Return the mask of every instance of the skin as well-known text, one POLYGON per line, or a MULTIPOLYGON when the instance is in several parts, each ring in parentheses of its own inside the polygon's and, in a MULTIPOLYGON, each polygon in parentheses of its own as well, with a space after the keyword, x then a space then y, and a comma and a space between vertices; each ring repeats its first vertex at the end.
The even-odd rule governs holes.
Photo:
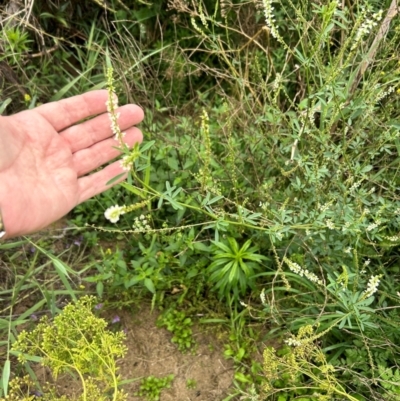
MULTIPOLYGON (((38 231, 62 217, 77 205, 102 192, 126 178, 126 175, 110 186, 106 186, 107 182, 123 172, 117 160, 100 171, 90 174, 94 170, 118 156, 118 142, 114 139, 106 109, 107 91, 99 90, 44 105, 6 117, 0 116, 0 206, 6 231, 5 239, 38 231)), ((143 110, 138 106, 130 104, 117 108, 120 115, 118 122, 122 131, 126 132, 125 141, 130 147, 143 139, 141 131, 134 126, 143 120, 143 110)))

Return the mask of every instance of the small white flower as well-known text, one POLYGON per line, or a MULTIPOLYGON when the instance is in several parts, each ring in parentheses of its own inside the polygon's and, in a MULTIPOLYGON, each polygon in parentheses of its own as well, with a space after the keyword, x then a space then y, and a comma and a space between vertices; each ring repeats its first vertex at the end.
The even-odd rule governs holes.
POLYGON ((110 113, 112 113, 118 106, 118 99, 117 95, 113 92, 108 96, 112 98, 110 103, 110 100, 107 100, 105 103, 107 107, 107 111, 110 113))
POLYGON ((351 226, 351 222, 347 221, 342 228, 342 230, 343 232, 347 230, 351 226))
POLYGON ((371 276, 371 277, 368 283, 367 288, 365 292, 365 297, 367 297, 367 298, 373 295, 378 289, 378 288, 380 281, 381 275, 377 276, 371 276))
POLYGON ((125 213, 125 207, 123 206, 114 205, 116 206, 112 206, 107 209, 104 214, 105 218, 109 220, 110 222, 115 223, 119 221, 120 214, 121 215, 125 213))
POLYGON ((378 224, 376 223, 372 223, 368 225, 366 229, 367 232, 368 230, 368 232, 373 230, 378 227, 378 224))
POLYGON ((260 294, 260 298, 263 305, 267 304, 266 303, 265 289, 262 289, 261 293, 260 294))
POLYGON ((114 139, 119 142, 125 137, 126 133, 127 132, 120 132, 120 130, 117 124, 116 124, 114 128, 111 129, 114 129, 115 127, 115 131, 113 130, 114 135, 115 133, 114 139))
POLYGON ((347 247, 344 251, 345 253, 350 254, 351 254, 352 248, 353 247, 348 246, 350 247, 347 247))
POLYGON ((323 285, 323 281, 320 279, 313 273, 303 268, 298 264, 292 261, 286 257, 284 257, 283 260, 288 266, 291 271, 297 274, 301 277, 306 277, 307 279, 320 285, 323 285))
POLYGON ((333 219, 327 219, 326 222, 325 221, 327 227, 332 230, 335 229, 335 225, 333 221, 331 220, 333 219))
POLYGON ((301 341, 297 340, 293 338, 290 338, 286 340, 283 341, 290 346, 294 346, 295 347, 300 346, 302 345, 301 341))
POLYGON ((133 162, 131 161, 129 156, 123 156, 123 157, 120 161, 120 165, 123 170, 126 171, 130 171, 133 165, 133 162))
POLYGON ((349 192, 353 192, 361 185, 362 181, 357 181, 359 182, 356 182, 350 187, 349 192))
POLYGON ((400 240, 400 235, 395 235, 397 236, 385 236, 385 239, 390 240, 388 241, 396 242, 400 240))
POLYGON ((329 202, 327 202, 323 205, 319 205, 319 210, 322 212, 326 212, 324 211, 328 210, 332 203, 331 201, 329 202))
POLYGON ((279 34, 276 27, 275 22, 275 18, 273 14, 274 7, 272 5, 272 0, 263 0, 264 12, 266 23, 271 32, 271 34, 274 38, 279 39, 279 34))
POLYGON ((367 35, 377 23, 381 20, 383 11, 379 9, 379 11, 368 18, 364 11, 364 16, 365 18, 363 22, 357 31, 354 40, 351 50, 352 51, 355 49, 365 35, 367 35))

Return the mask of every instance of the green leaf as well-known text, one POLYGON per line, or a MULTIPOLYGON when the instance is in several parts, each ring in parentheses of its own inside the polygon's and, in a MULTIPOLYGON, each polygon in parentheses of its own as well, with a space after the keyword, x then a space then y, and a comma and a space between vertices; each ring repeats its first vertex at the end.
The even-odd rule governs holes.
POLYGON ((7 359, 4 363, 2 375, 2 386, 5 397, 8 393, 8 387, 10 375, 11 367, 11 363, 9 359, 7 359))
POLYGON ((147 188, 150 184, 151 170, 151 162, 150 164, 151 158, 151 152, 149 152, 148 157, 149 162, 145 169, 144 183, 147 188))
POLYGON ((238 262, 234 261, 236 262, 232 262, 228 265, 226 265, 230 267, 225 267, 226 271, 229 269, 230 269, 229 278, 229 282, 236 282, 238 279, 238 262))
POLYGON ((257 254, 249 254, 245 253, 247 254, 242 257, 245 259, 257 262, 260 262, 264 260, 265 260, 269 259, 265 257, 265 256, 257 254))
POLYGON ((127 173, 122 173, 114 177, 106 183, 106 187, 107 186, 111 185, 117 181, 127 173))
POLYGON ((28 241, 24 240, 22 241, 17 241, 9 243, 0 244, 0 250, 6 250, 14 248, 19 248, 19 247, 27 242, 28 241))
POLYGON ((154 294, 155 292, 155 287, 153 282, 150 278, 146 278, 144 281, 144 284, 148 290, 154 294))
POLYGON ((76 78, 71 81, 50 98, 50 102, 58 101, 58 100, 62 99, 71 88, 89 72, 92 70, 94 66, 92 66, 82 73, 79 74, 76 78))
POLYGON ((231 254, 231 249, 226 245, 221 242, 213 241, 211 242, 218 247, 223 250, 228 254, 231 254))
POLYGON ((226 262, 230 261, 235 259, 235 255, 234 255, 231 253, 219 253, 213 256, 215 257, 212 257, 216 260, 224 260, 226 262))
POLYGON ((103 295, 104 285, 102 281, 99 281, 96 286, 96 291, 100 299, 103 295))
POLYGON ((194 242, 193 244, 193 248, 196 250, 206 252, 210 252, 210 248, 208 246, 201 242, 194 242))
POLYGON ((232 237, 228 237, 228 241, 231 247, 231 249, 235 254, 239 253, 239 249, 237 241, 233 238, 232 237))
POLYGON ((241 361, 243 358, 245 354, 245 349, 241 347, 240 349, 239 347, 238 353, 236 355, 236 359, 239 361, 241 361))
POLYGON ((217 196, 213 198, 207 202, 207 205, 210 205, 224 198, 223 197, 221 194, 221 196, 217 196))
POLYGON ((0 105, 0 115, 3 114, 3 113, 8 105, 12 102, 12 99, 10 98, 8 98, 4 100, 0 105))
POLYGON ((146 196, 145 191, 130 184, 126 182, 123 182, 119 184, 130 192, 142 198, 142 199, 146 199, 146 196))
POLYGON ((249 238, 249 241, 248 239, 242 247, 240 251, 242 253, 243 253, 249 248, 251 244, 251 240, 249 238))
POLYGON ((28 318, 37 311, 41 309, 42 309, 43 305, 46 304, 46 298, 43 298, 35 304, 30 308, 20 315, 18 319, 18 322, 23 322, 25 321, 23 320, 28 318))
POLYGON ((372 170, 373 168, 373 166, 372 165, 368 165, 364 167, 363 167, 361 171, 361 173, 366 173, 372 170))
POLYGON ((142 146, 140 147, 140 151, 143 152, 144 152, 149 149, 155 144, 155 140, 150 140, 152 141, 147 142, 142 146))
POLYGON ((234 379, 242 383, 249 383, 251 382, 248 377, 246 377, 243 373, 239 372, 235 372, 234 379))

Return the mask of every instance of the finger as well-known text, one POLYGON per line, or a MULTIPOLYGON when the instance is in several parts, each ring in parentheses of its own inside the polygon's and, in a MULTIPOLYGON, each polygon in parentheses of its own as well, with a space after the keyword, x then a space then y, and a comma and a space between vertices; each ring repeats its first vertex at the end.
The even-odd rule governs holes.
POLYGON ((33 109, 48 121, 58 132, 72 125, 85 118, 105 112, 107 110, 106 103, 108 96, 107 90, 96 90, 58 101, 45 104, 33 109))
POLYGON ((100 171, 95 173, 88 176, 83 177, 78 180, 79 189, 79 193, 78 204, 79 204, 108 189, 120 182, 126 179, 127 173, 123 171, 118 160, 106 167, 100 171), (124 175, 110 185, 106 185, 107 182, 122 173, 124 173, 124 175))
MULTIPOLYGON (((73 161, 78 177, 86 174, 103 165, 122 153, 115 147, 120 147, 119 143, 114 138, 110 138, 97 143, 88 148, 76 152, 73 156, 73 161)), ((142 142, 143 136, 140 130, 136 127, 132 127, 126 131, 126 135, 124 140, 128 147, 132 147, 136 142, 142 142)))
MULTIPOLYGON (((71 151, 74 153, 83 149, 88 148, 97 143, 114 135, 111 128, 111 123, 108 114, 104 113, 80 124, 71 126, 59 134, 70 144, 71 151)), ((124 131, 142 121, 144 116, 143 110, 138 106, 130 104, 117 109, 117 113, 119 113, 118 123, 121 130, 124 131)))

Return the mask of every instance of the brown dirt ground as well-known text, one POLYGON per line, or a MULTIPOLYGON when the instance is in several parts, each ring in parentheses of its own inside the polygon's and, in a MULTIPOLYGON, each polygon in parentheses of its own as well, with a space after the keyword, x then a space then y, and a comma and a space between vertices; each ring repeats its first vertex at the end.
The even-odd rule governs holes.
MULTIPOLYGON (((127 335, 126 344, 128 348, 128 353, 119 363, 122 380, 139 379, 122 387, 128 395, 128 401, 142 401, 146 398, 133 395, 139 390, 140 379, 148 376, 163 377, 173 374, 175 376, 171 388, 162 390, 160 401, 221 401, 227 396, 232 385, 234 372, 233 363, 223 358, 223 344, 218 340, 216 335, 207 331, 201 326, 194 329, 194 335, 197 345, 193 353, 182 354, 171 341, 172 335, 166 329, 156 327, 158 312, 151 312, 149 306, 145 306, 135 313, 117 311, 127 335), (188 379, 196 381, 195 388, 189 389, 186 384, 188 379)), ((80 384, 69 376, 58 377, 56 384, 60 395, 66 395, 79 394, 80 384)), ((41 382, 51 381, 47 373, 42 367, 35 371, 41 382)))

